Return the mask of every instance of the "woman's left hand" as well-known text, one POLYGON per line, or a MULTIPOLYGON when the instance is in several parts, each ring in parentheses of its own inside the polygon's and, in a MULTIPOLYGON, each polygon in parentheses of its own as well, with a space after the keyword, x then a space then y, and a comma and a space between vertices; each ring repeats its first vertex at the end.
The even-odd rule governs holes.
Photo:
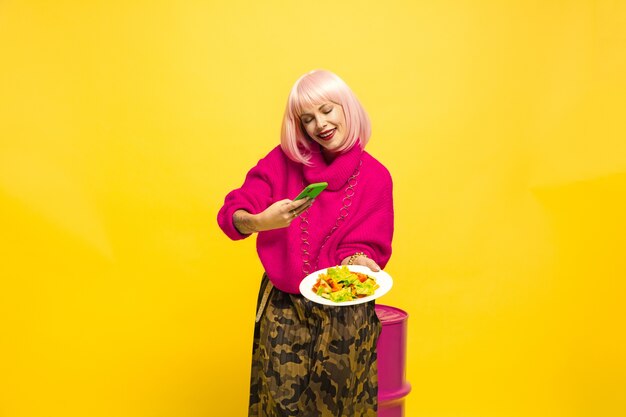
MULTIPOLYGON (((375 261, 365 256, 361 255, 362 256, 358 256, 353 260, 352 265, 359 265, 366 266, 371 270, 374 272, 379 272, 381 269, 375 261)), ((341 265, 348 265, 348 263, 351 257, 346 257, 341 263, 341 265)))

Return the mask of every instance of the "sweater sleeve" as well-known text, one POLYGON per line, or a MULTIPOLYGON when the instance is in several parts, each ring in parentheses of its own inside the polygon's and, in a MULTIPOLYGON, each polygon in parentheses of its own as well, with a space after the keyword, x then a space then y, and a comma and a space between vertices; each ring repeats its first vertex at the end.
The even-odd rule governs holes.
POLYGON ((383 180, 381 191, 369 194, 370 198, 359 209, 369 211, 363 216, 364 220, 343 237, 337 248, 336 257, 336 264, 340 264, 343 259, 358 252, 362 252, 377 263, 381 268, 385 267, 391 256, 394 227, 393 194, 391 175, 385 170, 386 177, 378 179, 383 180))
POLYGON ((247 174, 243 185, 227 194, 223 205, 218 213, 217 219, 220 227, 228 237, 234 240, 243 239, 251 235, 240 233, 234 225, 233 219, 233 215, 236 211, 241 209, 246 211, 251 214, 257 214, 263 211, 271 204, 272 198, 272 185, 271 178, 276 176, 272 176, 272 170, 275 172, 279 165, 278 160, 277 149, 275 149, 258 162, 247 174))

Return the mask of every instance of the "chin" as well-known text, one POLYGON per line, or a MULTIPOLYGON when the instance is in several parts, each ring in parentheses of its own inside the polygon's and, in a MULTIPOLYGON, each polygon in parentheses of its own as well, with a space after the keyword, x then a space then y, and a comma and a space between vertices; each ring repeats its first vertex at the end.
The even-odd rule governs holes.
POLYGON ((320 146, 325 150, 329 152, 337 152, 338 150, 342 144, 342 142, 340 141, 334 141, 331 143, 320 143, 320 146))

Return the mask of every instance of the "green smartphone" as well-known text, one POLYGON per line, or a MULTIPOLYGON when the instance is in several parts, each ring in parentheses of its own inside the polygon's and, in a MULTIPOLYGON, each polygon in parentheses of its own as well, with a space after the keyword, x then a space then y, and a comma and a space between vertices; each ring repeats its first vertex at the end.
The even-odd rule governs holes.
POLYGON ((308 197, 312 199, 316 197, 328 186, 328 182, 322 182, 310 184, 303 189, 303 190, 294 200, 298 200, 303 198, 308 197))

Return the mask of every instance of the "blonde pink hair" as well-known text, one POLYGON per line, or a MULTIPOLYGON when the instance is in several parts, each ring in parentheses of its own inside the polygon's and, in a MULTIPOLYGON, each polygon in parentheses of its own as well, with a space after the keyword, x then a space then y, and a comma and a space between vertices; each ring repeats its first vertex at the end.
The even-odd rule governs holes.
POLYGON ((345 124, 347 132, 344 141, 336 151, 341 152, 347 151, 357 144, 363 149, 369 140, 371 133, 371 124, 367 114, 355 95, 346 83, 334 73, 324 70, 314 70, 303 75, 297 80, 291 90, 284 115, 281 133, 281 146, 286 155, 293 161, 308 165, 313 146, 317 144, 309 138, 302 125, 300 118, 304 107, 316 106, 329 101, 341 105, 345 116, 345 124))

